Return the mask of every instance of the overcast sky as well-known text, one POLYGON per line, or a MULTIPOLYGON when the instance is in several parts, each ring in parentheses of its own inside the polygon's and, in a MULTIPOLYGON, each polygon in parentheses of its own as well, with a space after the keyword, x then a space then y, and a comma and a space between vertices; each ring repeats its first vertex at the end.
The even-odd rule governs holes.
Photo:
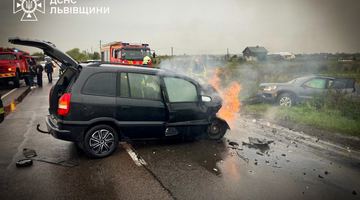
POLYGON ((241 53, 246 46, 263 46, 271 52, 278 52, 287 51, 296 53, 339 52, 360 52, 360 0, 147 0, 78 0, 74 6, 87 6, 110 7, 110 14, 94 15, 56 15, 50 14, 50 0, 46 0, 46 14, 35 13, 38 18, 38 22, 20 22, 22 13, 12 14, 13 0, 0 0, 0 46, 12 46, 6 42, 9 36, 17 36, 47 40, 57 45, 58 48, 65 51, 75 47, 86 50, 99 50, 99 41, 108 42, 114 41, 137 42, 149 43, 152 49, 161 54, 170 54, 170 47, 174 46, 174 54, 225 54, 227 47, 233 53, 241 53))

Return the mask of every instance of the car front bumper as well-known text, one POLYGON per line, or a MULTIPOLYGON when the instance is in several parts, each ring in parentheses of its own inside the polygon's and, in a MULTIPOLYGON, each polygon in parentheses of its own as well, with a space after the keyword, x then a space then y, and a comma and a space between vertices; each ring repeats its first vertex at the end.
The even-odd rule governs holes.
POLYGON ((277 98, 277 93, 275 92, 267 92, 262 91, 258 92, 257 96, 262 102, 271 103, 275 103, 277 98))

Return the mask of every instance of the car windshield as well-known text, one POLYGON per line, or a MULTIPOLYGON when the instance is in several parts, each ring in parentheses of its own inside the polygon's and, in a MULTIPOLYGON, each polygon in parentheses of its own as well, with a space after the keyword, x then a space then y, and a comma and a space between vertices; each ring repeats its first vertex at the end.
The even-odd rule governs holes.
POLYGON ((6 53, 4 54, 0 54, 0 60, 16 60, 16 56, 13 54, 6 53))
POLYGON ((151 56, 151 54, 150 49, 123 49, 121 54, 122 59, 129 60, 144 60, 142 59, 146 56, 151 56))

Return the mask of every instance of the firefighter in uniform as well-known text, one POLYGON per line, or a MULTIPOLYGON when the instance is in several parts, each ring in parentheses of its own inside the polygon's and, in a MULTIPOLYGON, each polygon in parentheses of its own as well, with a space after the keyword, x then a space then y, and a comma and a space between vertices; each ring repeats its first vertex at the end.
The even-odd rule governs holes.
POLYGON ((196 79, 204 81, 206 79, 207 75, 207 73, 205 65, 202 63, 201 63, 199 58, 195 58, 194 61, 193 65, 191 69, 191 71, 192 77, 196 78, 196 79))
POLYGON ((145 65, 149 65, 151 62, 151 58, 149 56, 145 56, 143 59, 143 63, 141 64, 145 65))

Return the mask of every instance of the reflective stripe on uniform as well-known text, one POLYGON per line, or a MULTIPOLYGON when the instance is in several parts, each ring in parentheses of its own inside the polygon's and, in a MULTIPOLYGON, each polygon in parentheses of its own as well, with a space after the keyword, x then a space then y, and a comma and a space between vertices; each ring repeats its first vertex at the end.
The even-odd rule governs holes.
POLYGON ((0 109, 0 114, 3 114, 4 112, 4 108, 2 106, 0 109))

